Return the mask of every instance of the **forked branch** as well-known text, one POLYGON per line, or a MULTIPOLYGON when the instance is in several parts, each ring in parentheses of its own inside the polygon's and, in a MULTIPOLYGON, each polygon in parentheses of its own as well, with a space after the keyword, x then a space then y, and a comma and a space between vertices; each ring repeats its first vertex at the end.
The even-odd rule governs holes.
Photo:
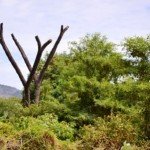
POLYGON ((28 78, 28 79, 26 83, 26 84, 27 89, 32 81, 37 69, 39 63, 43 52, 45 49, 52 41, 51 39, 46 42, 42 45, 41 46, 41 42, 38 36, 35 37, 35 38, 37 42, 38 47, 38 51, 36 56, 35 61, 33 65, 33 67, 28 78))
POLYGON ((61 27, 59 35, 50 53, 48 56, 46 61, 40 73, 38 78, 38 82, 41 82, 43 78, 45 72, 48 67, 48 66, 50 63, 53 57, 60 42, 65 32, 68 30, 69 26, 68 26, 64 28, 62 24, 61 27))

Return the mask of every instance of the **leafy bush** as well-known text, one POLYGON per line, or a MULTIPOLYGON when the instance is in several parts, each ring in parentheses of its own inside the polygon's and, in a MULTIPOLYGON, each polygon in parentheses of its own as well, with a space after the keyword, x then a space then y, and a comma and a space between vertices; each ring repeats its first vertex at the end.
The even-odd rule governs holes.
POLYGON ((95 121, 95 125, 93 126, 90 125, 82 127, 80 133, 81 137, 80 146, 79 144, 79 149, 89 149, 98 148, 102 147, 106 149, 112 148, 113 149, 120 149, 124 141, 129 141, 132 143, 136 143, 136 142, 138 135, 138 127, 135 127, 131 122, 127 116, 120 115, 114 116, 113 115, 104 119, 100 118, 97 118, 95 121))

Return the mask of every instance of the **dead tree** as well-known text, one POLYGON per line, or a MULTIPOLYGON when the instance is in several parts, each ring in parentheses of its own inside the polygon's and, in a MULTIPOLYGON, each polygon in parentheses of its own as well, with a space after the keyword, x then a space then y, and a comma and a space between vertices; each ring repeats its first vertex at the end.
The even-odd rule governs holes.
POLYGON ((26 81, 21 71, 16 62, 11 54, 9 49, 4 39, 3 32, 3 23, 1 23, 0 26, 0 43, 6 55, 15 70, 21 81, 24 88, 23 96, 22 101, 24 106, 29 106, 31 102, 30 94, 30 90, 31 84, 33 81, 35 86, 34 96, 34 100, 31 100, 35 103, 38 104, 40 100, 40 86, 41 86, 44 75, 44 74, 50 63, 53 57, 60 42, 64 34, 67 30, 69 28, 68 26, 64 28, 62 24, 59 35, 50 52, 45 62, 45 63, 39 73, 37 70, 39 63, 41 59, 42 54, 45 49, 52 41, 51 39, 47 41, 43 44, 41 44, 41 42, 38 36, 35 36, 36 41, 37 43, 38 49, 35 60, 32 67, 31 65, 28 58, 23 49, 13 34, 11 34, 13 40, 21 54, 22 57, 29 71, 29 74, 27 79, 26 81))

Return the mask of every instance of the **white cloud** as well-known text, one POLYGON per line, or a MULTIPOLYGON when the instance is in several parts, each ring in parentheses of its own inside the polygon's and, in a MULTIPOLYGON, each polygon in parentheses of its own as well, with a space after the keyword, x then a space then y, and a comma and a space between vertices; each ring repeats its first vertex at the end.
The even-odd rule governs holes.
MULTIPOLYGON (((26 51, 32 62, 35 56, 36 51, 37 47, 34 37, 37 33, 43 42, 51 37, 55 41, 59 32, 60 26, 62 24, 71 26, 63 39, 63 40, 59 46, 58 51, 62 51, 66 50, 67 42, 78 39, 79 37, 83 36, 87 33, 101 32, 102 34, 107 35, 109 39, 116 42, 120 42, 125 36, 142 35, 149 34, 150 28, 150 23, 149 19, 150 13, 150 1, 148 0, 108 0, 85 0, 87 1, 79 0, 54 0, 56 1, 50 0, 39 1, 35 0, 0 0, 0 22, 4 22, 4 28, 5 38, 13 54, 19 63, 21 62, 21 58, 16 48, 12 43, 12 40, 9 33, 14 33, 26 51)), ((6 72, 7 65, 11 68, 9 63, 5 59, 6 56, 4 54, 0 56, 0 83, 3 81, 1 76, 5 76, 5 83, 9 85, 21 88, 21 84, 19 81, 14 71, 8 69, 6 72), (10 78, 7 74, 11 74, 12 78, 14 78, 13 82, 10 82, 10 78)), ((25 67, 22 61, 21 66, 24 70, 25 67)), ((27 71, 23 71, 25 76, 27 75, 27 71)), ((1 47, 0 51, 2 51, 1 47)))
POLYGON ((1 4, 4 6, 13 6, 17 4, 17 0, 1 0, 1 4))

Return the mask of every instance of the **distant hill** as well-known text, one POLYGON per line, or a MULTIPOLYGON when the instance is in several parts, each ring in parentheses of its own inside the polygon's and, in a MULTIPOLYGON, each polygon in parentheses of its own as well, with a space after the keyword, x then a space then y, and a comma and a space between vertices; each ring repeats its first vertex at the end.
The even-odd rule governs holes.
POLYGON ((20 98, 22 97, 21 92, 21 91, 13 87, 8 86, 4 85, 1 85, 0 83, 0 97, 5 98, 15 97, 20 98))

